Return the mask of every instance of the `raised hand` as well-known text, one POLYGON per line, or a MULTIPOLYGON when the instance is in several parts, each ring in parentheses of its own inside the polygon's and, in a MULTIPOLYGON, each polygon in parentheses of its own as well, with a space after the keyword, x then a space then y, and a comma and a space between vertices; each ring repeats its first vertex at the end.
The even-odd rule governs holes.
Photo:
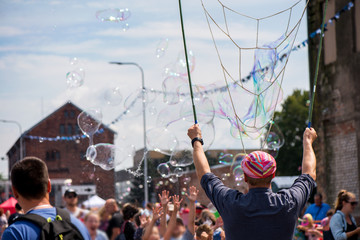
POLYGON ((187 134, 191 140, 197 137, 200 138, 202 138, 201 130, 198 124, 196 124, 192 126, 188 129, 188 133, 187 134))
POLYGON ((183 200, 182 198, 181 201, 179 195, 175 195, 171 198, 173 199, 174 208, 174 212, 176 212, 180 209, 180 205, 183 200))
POLYGON ((153 209, 153 222, 154 220, 156 221, 162 216, 163 212, 162 210, 163 208, 159 206, 158 206, 154 208, 153 209))
POLYGON ((312 128, 306 128, 304 132, 303 138, 303 142, 304 146, 306 144, 312 144, 317 137, 317 135, 316 131, 312 128))
POLYGON ((140 226, 141 228, 145 228, 148 224, 149 222, 148 217, 144 214, 145 215, 140 215, 139 220, 140 218, 140 226))
POLYGON ((198 199, 197 198, 199 191, 195 186, 191 186, 189 189, 189 195, 187 192, 186 195, 189 200, 189 201, 194 202, 198 199))
POLYGON ((169 196, 169 191, 163 190, 161 195, 159 194, 158 194, 161 205, 163 206, 167 205, 170 199, 169 196))

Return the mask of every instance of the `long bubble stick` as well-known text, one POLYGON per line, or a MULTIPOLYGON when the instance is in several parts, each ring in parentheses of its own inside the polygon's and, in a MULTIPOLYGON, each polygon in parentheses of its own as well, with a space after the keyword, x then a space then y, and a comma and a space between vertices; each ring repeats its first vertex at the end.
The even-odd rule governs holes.
POLYGON ((325 3, 324 11, 323 15, 323 19, 321 28, 321 32, 319 45, 317 57, 316 68, 315 72, 313 89, 310 103, 308 119, 308 126, 310 129, 311 125, 312 117, 314 101, 315 99, 316 88, 318 76, 319 67, 320 63, 320 59, 322 47, 322 43, 324 36, 325 21, 327 8, 328 2, 328 0, 326 0, 325 3))
POLYGON ((183 19, 181 3, 181 0, 179 0, 179 9, 181 25, 183 42, 185 54, 186 63, 188 79, 190 91, 191 100, 192 102, 192 106, 194 118, 195 124, 197 124, 198 123, 197 118, 196 111, 195 107, 193 94, 191 77, 190 73, 190 69, 189 65, 187 49, 185 35, 183 19))

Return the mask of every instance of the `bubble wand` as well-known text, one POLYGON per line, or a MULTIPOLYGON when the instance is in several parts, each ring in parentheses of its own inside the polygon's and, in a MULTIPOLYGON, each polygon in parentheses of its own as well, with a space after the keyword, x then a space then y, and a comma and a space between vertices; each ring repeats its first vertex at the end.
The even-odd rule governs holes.
POLYGON ((319 45, 317 57, 316 68, 315 72, 314 81, 313 90, 310 103, 308 119, 308 128, 312 127, 311 126, 312 116, 313 108, 315 97, 316 88, 318 76, 319 67, 320 63, 320 59, 322 47, 322 43, 324 36, 325 21, 327 8, 328 2, 328 0, 326 0, 325 3, 324 11, 323 15, 323 19, 321 28, 321 32, 319 45))
POLYGON ((189 86, 190 90, 190 94, 192 103, 192 108, 194 117, 194 121, 196 125, 198 123, 197 118, 195 106, 194 102, 194 98, 193 94, 191 77, 190 73, 190 69, 189 65, 187 49, 185 35, 183 19, 182 13, 181 0, 179 0, 179 9, 181 24, 182 34, 185 56, 187 71, 189 86))

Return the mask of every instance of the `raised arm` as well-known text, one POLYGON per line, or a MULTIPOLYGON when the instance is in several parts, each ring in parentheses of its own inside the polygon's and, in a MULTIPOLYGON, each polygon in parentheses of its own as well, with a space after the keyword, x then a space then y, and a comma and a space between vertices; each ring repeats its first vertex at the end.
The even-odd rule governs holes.
POLYGON ((164 235, 166 231, 166 223, 167 207, 169 200, 169 191, 163 190, 161 195, 159 194, 158 194, 161 205, 163 207, 163 211, 164 213, 161 217, 160 222, 160 226, 159 231, 161 236, 165 236, 164 235))
POLYGON ((195 186, 191 186, 189 189, 189 194, 186 193, 187 198, 188 198, 190 203, 189 204, 190 211, 189 214, 189 218, 187 226, 188 229, 191 234, 195 235, 195 223, 196 207, 195 202, 196 202, 199 191, 195 186))
POLYGON ((164 240, 170 240, 171 238, 172 233, 176 226, 176 224, 177 214, 180 208, 180 205, 182 201, 182 198, 181 201, 178 195, 175 195, 171 198, 173 199, 174 209, 170 218, 168 226, 164 235, 164 240))
POLYGON ((315 181, 316 179, 316 157, 313 149, 312 144, 317 137, 316 131, 312 128, 306 128, 306 129, 303 136, 303 151, 302 170, 302 174, 309 174, 315 181))
POLYGON ((146 226, 144 235, 142 239, 144 240, 148 240, 150 237, 156 222, 162 215, 164 215, 162 211, 163 210, 162 207, 158 207, 160 206, 153 208, 153 217, 148 225, 146 226))
MULTIPOLYGON (((196 169, 197 176, 200 182, 203 175, 210 172, 210 167, 204 152, 202 145, 199 141, 195 141, 194 144, 193 158, 195 167, 196 169)), ((191 140, 195 138, 202 138, 201 131, 198 124, 194 125, 188 129, 188 135, 191 140)))

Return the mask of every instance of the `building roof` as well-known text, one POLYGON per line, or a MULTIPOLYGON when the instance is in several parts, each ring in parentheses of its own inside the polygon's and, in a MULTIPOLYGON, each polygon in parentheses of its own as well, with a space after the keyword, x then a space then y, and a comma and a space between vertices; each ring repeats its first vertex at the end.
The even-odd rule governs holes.
MULTIPOLYGON (((83 110, 79 107, 70 101, 68 101, 62 105, 58 108, 49 114, 37 123, 27 130, 22 133, 22 136, 25 136, 26 134, 34 129, 45 121, 51 116, 55 114, 62 109, 67 106, 70 105, 73 107, 74 107, 80 111, 81 112, 83 112, 83 110)), ((107 126, 102 123, 101 125, 106 129, 115 134, 116 134, 116 131, 107 126)), ((18 144, 20 137, 19 137, 11 147, 8 151, 7 154, 8 155, 12 148, 17 144, 18 144)))

